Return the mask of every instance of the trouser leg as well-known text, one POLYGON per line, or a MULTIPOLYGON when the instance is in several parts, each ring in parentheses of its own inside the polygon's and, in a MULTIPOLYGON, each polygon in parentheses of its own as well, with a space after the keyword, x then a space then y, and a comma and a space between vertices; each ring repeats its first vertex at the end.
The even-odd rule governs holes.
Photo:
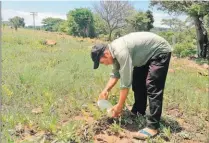
POLYGON ((150 111, 147 117, 147 127, 154 129, 160 128, 159 127, 159 123, 162 111, 163 94, 166 78, 170 60, 171 54, 172 53, 169 53, 165 54, 161 54, 152 58, 151 59, 149 65, 149 69, 146 81, 147 93, 148 98, 149 102, 149 111, 150 111))
POLYGON ((132 89, 134 93, 135 102, 133 106, 132 111, 135 114, 140 113, 140 114, 144 115, 145 113, 147 102, 147 94, 146 83, 146 79, 148 71, 148 67, 146 64, 145 66, 139 67, 134 67, 133 74, 132 89))

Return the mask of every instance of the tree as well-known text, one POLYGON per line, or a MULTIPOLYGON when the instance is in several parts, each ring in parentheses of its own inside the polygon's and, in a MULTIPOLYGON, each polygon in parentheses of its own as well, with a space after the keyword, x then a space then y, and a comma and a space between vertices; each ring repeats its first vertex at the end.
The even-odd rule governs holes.
POLYGON ((66 21, 64 21, 60 23, 59 26, 58 31, 61 32, 67 33, 69 31, 68 22, 66 21))
POLYGON ((11 24, 11 26, 15 28, 16 31, 19 27, 24 27, 25 25, 24 18, 23 18, 16 16, 14 17, 9 19, 9 21, 11 24))
POLYGON ((101 34, 108 34, 107 27, 105 22, 98 14, 94 14, 93 19, 94 17, 95 31, 96 36, 100 35, 101 34))
POLYGON ((161 24, 168 26, 171 30, 174 30, 174 26, 173 19, 162 19, 161 22, 161 24))
POLYGON ((67 16, 68 17, 68 21, 69 29, 68 33, 74 35, 74 36, 91 37, 95 37, 94 21, 92 12, 89 9, 85 8, 80 8, 70 11, 69 12, 67 16))
POLYGON ((109 37, 108 35, 108 40, 111 40, 112 34, 113 31, 120 28, 124 27, 124 26, 126 23, 125 19, 129 16, 130 12, 133 10, 133 6, 127 1, 100 1, 99 3, 94 5, 94 8, 97 14, 99 14, 102 19, 106 22, 106 26, 108 29, 109 37))
POLYGON ((203 17, 209 13, 209 2, 207 1, 189 1, 184 0, 180 1, 151 1, 151 6, 155 6, 160 10, 166 11, 170 13, 181 14, 183 13, 188 15, 192 17, 193 18, 196 29, 197 41, 198 56, 204 58, 205 58, 209 55, 208 50, 209 52, 209 46, 207 32, 203 25, 203 17))
POLYGON ((147 13, 139 12, 137 14, 129 19, 127 19, 127 23, 129 23, 134 30, 135 31, 144 31, 148 29, 148 22, 150 21, 146 14, 147 13))
POLYGON ((209 29, 209 12, 204 18, 205 27, 208 29, 207 32, 209 29))
POLYGON ((147 30, 150 31, 150 29, 154 28, 153 23, 154 23, 154 19, 153 16, 152 11, 148 10, 146 12, 147 17, 149 20, 149 22, 147 24, 147 30))
POLYGON ((9 26, 10 26, 10 22, 8 21, 2 21, 2 26, 4 30, 4 27, 9 26))
POLYGON ((64 22, 64 20, 59 18, 55 18, 49 17, 44 19, 43 18, 42 23, 44 26, 43 26, 46 31, 49 31, 54 32, 58 31, 59 27, 62 22, 64 22))
POLYGON ((176 18, 173 18, 169 19, 162 19, 161 23, 164 25, 165 25, 169 26, 171 30, 176 31, 180 31, 184 29, 186 25, 186 22, 188 21, 181 21, 180 19, 176 18))
POLYGON ((131 16, 126 19, 126 21, 129 25, 127 26, 132 27, 133 30, 130 31, 150 31, 151 28, 153 28, 153 24, 154 20, 152 14, 152 12, 150 11, 145 12, 147 13, 143 12, 139 11, 140 12, 134 11, 136 12, 133 12, 131 16))

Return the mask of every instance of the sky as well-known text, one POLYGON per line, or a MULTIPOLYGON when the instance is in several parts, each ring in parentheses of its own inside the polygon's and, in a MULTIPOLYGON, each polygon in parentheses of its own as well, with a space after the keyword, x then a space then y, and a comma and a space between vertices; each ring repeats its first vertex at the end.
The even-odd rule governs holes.
MULTIPOLYGON (((33 25, 33 18, 30 12, 37 12, 37 16, 35 17, 35 21, 36 25, 42 25, 41 22, 44 18, 51 17, 65 19, 67 19, 66 15, 69 11, 74 9, 77 8, 88 8, 93 9, 93 5, 94 3, 98 3, 98 1, 3 1, 2 4, 2 17, 3 21, 8 21, 8 19, 13 17, 16 16, 23 17, 27 26, 29 25, 33 25)), ((149 10, 153 11, 154 21, 155 19, 154 26, 157 27, 165 27, 167 26, 161 24, 161 20, 163 19, 172 18, 167 13, 160 11, 158 11, 154 8, 149 8, 149 1, 131 1, 131 2, 137 11, 138 10, 145 11, 149 9, 149 10)), ((180 19, 184 19, 186 17, 181 16, 180 19)))

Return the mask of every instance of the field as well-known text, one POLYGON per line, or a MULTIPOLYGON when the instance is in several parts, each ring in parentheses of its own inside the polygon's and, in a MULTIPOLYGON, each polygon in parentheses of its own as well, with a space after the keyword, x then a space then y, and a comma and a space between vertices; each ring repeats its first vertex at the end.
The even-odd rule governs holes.
MULTIPOLYGON (((5 143, 21 142, 28 143, 38 142, 43 143, 51 143, 80 142, 84 143, 91 142, 106 142, 110 143, 115 142, 125 143, 132 142, 143 142, 131 139, 132 133, 143 127, 145 121, 144 117, 131 118, 128 114, 128 109, 125 107, 124 115, 120 118, 115 120, 107 118, 105 113, 99 110, 96 104, 98 95, 105 85, 109 77, 111 67, 102 66, 97 70, 93 70, 93 64, 90 57, 90 48, 97 40, 78 38, 57 33, 20 29, 16 32, 6 27, 3 29, 2 44, 2 136, 2 142, 5 143), (48 39, 57 41, 56 46, 50 46, 44 45, 42 41, 48 39)), ((186 59, 180 59, 172 57, 165 90, 164 99, 163 114, 161 124, 161 133, 154 139, 149 139, 144 142, 162 142, 191 143, 208 142, 209 119, 208 114, 208 74, 207 69, 193 61, 186 59)), ((110 100, 114 105, 118 98, 119 90, 117 85, 110 94, 110 100)), ((133 105, 133 93, 130 91, 127 101, 127 107, 133 105)))

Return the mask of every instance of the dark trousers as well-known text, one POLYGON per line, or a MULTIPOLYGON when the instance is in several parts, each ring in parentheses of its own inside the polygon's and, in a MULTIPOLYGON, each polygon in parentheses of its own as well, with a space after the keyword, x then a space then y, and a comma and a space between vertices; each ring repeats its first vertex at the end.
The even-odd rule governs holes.
POLYGON ((147 127, 153 129, 158 129, 159 127, 159 123, 162 111, 163 94, 166 78, 170 60, 171 54, 172 53, 165 53, 154 56, 148 61, 146 65, 139 67, 134 67, 133 74, 132 91, 133 89, 135 100, 135 102, 132 109, 132 112, 136 114, 137 113, 141 113, 139 114, 145 115, 145 112, 147 104, 147 98, 148 96, 149 104, 149 112, 147 116, 147 127))

